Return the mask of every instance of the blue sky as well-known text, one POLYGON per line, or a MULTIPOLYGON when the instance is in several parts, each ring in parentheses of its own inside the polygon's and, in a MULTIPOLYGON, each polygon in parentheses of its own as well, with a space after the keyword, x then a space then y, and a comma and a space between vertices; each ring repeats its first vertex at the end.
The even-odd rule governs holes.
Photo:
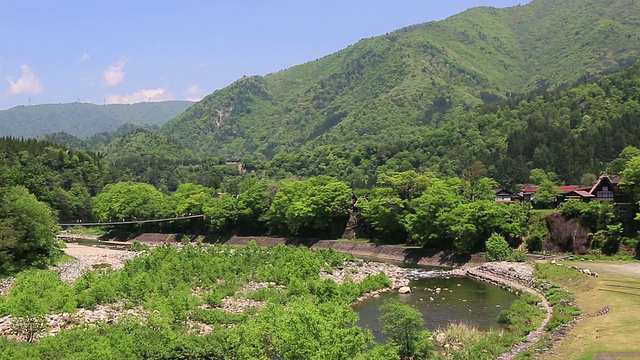
POLYGON ((127 103, 176 99, 199 99, 245 75, 265 75, 333 53, 364 38, 380 35, 413 24, 442 19, 476 6, 508 7, 529 2, 529 0, 316 0, 303 1, 283 0, 136 1, 106 0, 102 1, 38 0, 27 1, 7 0, 2 3, 0 15, 0 110, 19 105, 74 102, 107 103, 127 103))

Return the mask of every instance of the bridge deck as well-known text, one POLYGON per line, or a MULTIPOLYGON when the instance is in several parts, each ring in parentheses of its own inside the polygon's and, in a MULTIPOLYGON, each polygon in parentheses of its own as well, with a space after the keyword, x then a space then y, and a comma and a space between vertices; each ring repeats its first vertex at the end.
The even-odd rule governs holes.
POLYGON ((193 215, 189 216, 183 216, 179 217, 158 219, 144 220, 123 221, 113 222, 89 222, 91 223, 83 222, 63 223, 59 223, 59 226, 65 227, 66 226, 112 226, 116 225, 139 224, 147 223, 162 222, 180 220, 199 218, 203 218, 205 215, 193 215))

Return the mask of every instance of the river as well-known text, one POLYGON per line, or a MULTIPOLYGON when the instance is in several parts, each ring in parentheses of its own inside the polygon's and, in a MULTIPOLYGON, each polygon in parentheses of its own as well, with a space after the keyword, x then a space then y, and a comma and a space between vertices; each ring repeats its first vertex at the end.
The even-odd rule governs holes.
POLYGON ((501 327, 496 319, 501 310, 508 309, 517 296, 501 288, 465 277, 438 277, 437 272, 425 271, 427 277, 411 281, 410 285, 412 292, 403 296, 395 290, 381 294, 379 298, 370 298, 354 306, 360 317, 358 325, 369 328, 372 332, 377 342, 382 343, 386 342, 387 337, 381 333, 380 314, 379 308, 385 300, 392 298, 398 298, 407 303, 416 307, 422 314, 427 328, 431 331, 446 327, 451 323, 463 323, 477 327, 482 330, 501 327), (437 288, 441 289, 440 293, 436 293, 437 288))

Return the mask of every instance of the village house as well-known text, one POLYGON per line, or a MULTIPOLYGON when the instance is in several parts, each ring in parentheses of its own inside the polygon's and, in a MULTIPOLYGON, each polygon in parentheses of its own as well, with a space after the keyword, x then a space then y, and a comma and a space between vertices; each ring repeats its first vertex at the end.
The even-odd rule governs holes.
POLYGON ((511 203, 515 201, 515 194, 507 189, 505 188, 494 188, 493 190, 495 194, 496 198, 495 199, 496 202, 507 203, 511 203))
MULTIPOLYGON (((618 186, 620 179, 619 177, 604 176, 600 176, 595 185, 589 186, 569 185, 557 187, 559 195, 555 202, 557 204, 567 201, 579 201, 583 202, 596 201, 612 201, 618 213, 626 213, 631 204, 628 203, 627 195, 621 191, 618 186)), ((540 187, 532 185, 524 185, 516 195, 505 188, 494 188, 495 198, 495 202, 507 203, 515 201, 535 202, 535 196, 540 187)))

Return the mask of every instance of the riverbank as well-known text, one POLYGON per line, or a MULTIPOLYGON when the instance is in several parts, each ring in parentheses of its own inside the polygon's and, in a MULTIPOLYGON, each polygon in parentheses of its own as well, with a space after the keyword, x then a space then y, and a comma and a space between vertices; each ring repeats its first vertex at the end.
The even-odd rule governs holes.
MULTIPOLYGON (((511 359, 539 340, 551 315, 552 310, 544 298, 533 290, 532 266, 528 264, 503 263, 478 265, 483 262, 481 255, 467 257, 443 252, 430 252, 419 248, 389 245, 377 245, 364 242, 330 241, 318 241, 310 243, 297 242, 281 238, 234 237, 227 241, 225 245, 246 246, 251 240, 262 246, 283 244, 288 245, 304 245, 314 249, 332 249, 338 252, 378 261, 454 267, 464 267, 464 271, 458 270, 457 273, 495 284, 534 293, 541 297, 541 304, 547 315, 540 327, 529 335, 527 342, 518 344, 500 359, 511 359)), ((114 269, 120 268, 128 258, 133 257, 136 253, 70 244, 66 253, 77 258, 79 266, 71 265, 68 270, 62 270, 61 273, 79 273, 88 266, 94 267, 103 264, 107 264, 114 269)), ((391 289, 383 289, 386 291, 408 285, 407 270, 391 265, 360 261, 352 264, 347 264, 344 268, 321 274, 322 277, 333 278, 338 284, 348 277, 357 282, 354 277, 362 278, 383 271, 392 282, 391 289)), ((232 296, 224 299, 225 308, 234 309, 245 309, 241 299, 236 299, 232 296)), ((146 243, 152 245, 167 244, 167 235, 158 234, 158 236, 150 235, 146 238, 163 239, 160 243, 146 243)), ((95 321, 92 313, 87 313, 86 323, 95 321)), ((377 292, 364 295, 359 301, 377 294, 377 292)), ((252 302, 249 307, 260 307, 260 303, 252 302)), ((99 319, 103 317, 104 311, 94 315, 99 319)), ((178 244, 176 240, 169 242, 178 244)))
POLYGON ((471 255, 452 252, 431 250, 413 246, 391 245, 379 245, 367 242, 329 240, 309 241, 291 240, 283 238, 255 237, 241 237, 235 236, 225 242, 226 245, 239 246, 246 246, 250 241, 254 241, 259 245, 264 246, 284 244, 285 245, 304 245, 314 249, 331 249, 341 253, 354 255, 356 257, 369 259, 377 261, 411 264, 423 266, 454 267, 471 266, 479 265, 485 262, 482 254, 475 254, 471 255))
POLYGON ((535 289, 535 279, 533 275, 533 265, 528 263, 518 263, 497 262, 493 263, 487 263, 478 267, 466 269, 466 275, 477 280, 494 284, 500 286, 508 287, 518 292, 526 292, 537 296, 540 300, 539 307, 543 309, 546 315, 542 322, 537 329, 531 332, 526 336, 526 340, 513 345, 511 349, 496 359, 501 360, 510 360, 515 358, 520 354, 526 351, 540 341, 545 333, 545 328, 551 319, 553 313, 553 309, 543 294, 535 289))
MULTIPOLYGON (((367 242, 334 240, 289 239, 285 238, 253 236, 248 237, 234 236, 220 244, 235 246, 246 246, 250 241, 254 241, 261 246, 282 245, 306 246, 312 249, 332 249, 338 252, 376 261, 409 264, 424 266, 452 267, 477 266, 485 262, 482 254, 463 254, 447 251, 430 250, 415 246, 391 245, 380 245, 367 242)), ((139 235, 113 234, 102 236, 83 234, 64 233, 58 237, 69 242, 77 240, 85 240, 98 241, 102 244, 109 245, 128 245, 134 240, 151 247, 156 246, 181 244, 183 239, 177 234, 144 233, 139 235)), ((204 236, 191 236, 190 241, 210 242, 212 240, 204 236)))

